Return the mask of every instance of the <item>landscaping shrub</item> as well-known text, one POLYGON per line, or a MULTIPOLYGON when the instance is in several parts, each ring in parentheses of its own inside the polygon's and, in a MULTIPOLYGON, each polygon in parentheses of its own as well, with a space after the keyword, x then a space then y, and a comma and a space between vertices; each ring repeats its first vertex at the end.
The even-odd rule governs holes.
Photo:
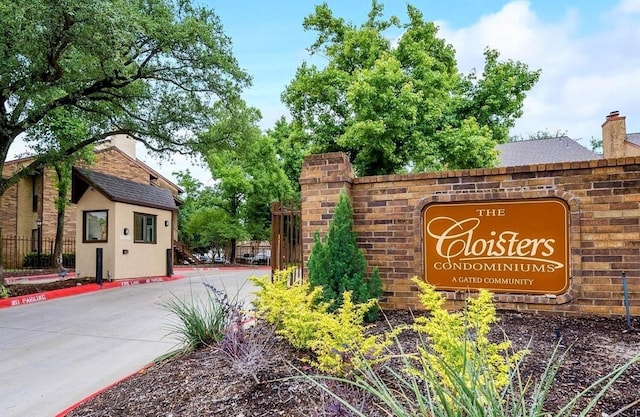
POLYGON ((343 294, 343 305, 334 312, 328 311, 328 303, 317 301, 323 291, 321 287, 312 288, 308 283, 289 279, 294 269, 276 272, 273 278, 266 276, 261 278, 251 277, 258 289, 254 303, 258 316, 276 327, 276 331, 297 349, 311 350, 315 355, 315 360, 311 361, 314 366, 325 372, 337 375, 347 374, 359 366, 363 360, 372 362, 383 360, 382 352, 388 343, 384 337, 370 336, 366 335, 366 328, 363 324, 363 318, 377 300, 372 299, 365 303, 353 303, 349 290, 343 294))
POLYGON ((63 266, 67 268, 75 268, 75 266, 76 258, 75 253, 64 253, 62 256, 63 262, 63 266))
POLYGON ((170 326, 170 333, 176 336, 187 350, 191 350, 221 341, 229 328, 239 321, 242 314, 242 304, 237 297, 230 298, 225 291, 219 290, 205 283, 208 290, 206 299, 192 298, 188 300, 183 300, 175 297, 162 307, 177 317, 178 322, 170 326))
POLYGON ((480 290, 477 297, 470 297, 464 310, 452 313, 443 308, 445 300, 442 294, 423 281, 414 277, 413 281, 420 290, 419 300, 430 316, 416 318, 413 330, 428 335, 430 343, 429 349, 419 349, 420 359, 438 375, 438 384, 452 389, 454 384, 450 377, 450 368, 467 383, 482 384, 495 390, 494 396, 507 385, 509 374, 514 364, 525 355, 527 351, 521 351, 509 356, 508 352, 511 344, 508 340, 498 343, 489 342, 488 335, 492 324, 496 322, 496 312, 492 300, 492 294, 485 290, 480 290))
POLYGON ((551 412, 545 409, 545 401, 564 356, 557 348, 539 381, 522 380, 520 364, 527 351, 512 352, 509 339, 496 343, 489 341, 488 336, 491 327, 497 320, 491 293, 483 290, 469 299, 465 308, 458 312, 449 312, 443 308, 444 297, 433 288, 416 278, 412 279, 420 289, 419 299, 429 315, 416 318, 413 323, 389 330, 385 335, 367 335, 361 320, 369 304, 353 304, 349 290, 342 294, 343 306, 332 312, 327 309, 327 303, 315 303, 320 287, 313 288, 299 281, 288 285, 293 270, 278 272, 274 277, 252 278, 259 288, 256 301, 258 316, 275 325, 278 333, 283 335, 297 347, 313 351, 317 357, 311 363, 325 375, 304 375, 335 400, 323 402, 331 409, 326 411, 342 415, 367 416, 364 397, 383 415, 404 416, 481 417, 555 417, 588 416, 593 407, 625 370, 640 360, 640 354, 569 399, 561 410, 551 412), (418 332, 420 342, 414 350, 399 343, 394 354, 386 350, 390 340, 401 331, 418 332), (576 411, 577 403, 588 395, 592 396, 586 405, 576 411), (398 360, 402 366, 402 372, 396 366, 398 360))
POLYGON ((254 302, 257 316, 274 326, 279 334, 285 337, 292 346, 299 349, 309 349, 309 345, 317 336, 320 324, 327 310, 327 304, 318 302, 322 289, 318 287, 312 289, 309 283, 292 279, 294 267, 286 270, 278 271, 271 277, 265 276, 261 278, 253 276, 249 278, 258 288, 254 302))
MULTIPOLYGON (((334 311, 342 306, 344 292, 351 292, 353 303, 367 303, 370 299, 379 299, 382 293, 382 283, 376 267, 370 277, 366 277, 367 263, 363 252, 357 245, 357 234, 352 231, 353 225, 351 204, 346 191, 342 190, 324 242, 321 239, 317 231, 314 236, 314 245, 311 251, 308 263, 309 275, 309 281, 312 287, 322 287, 322 294, 320 300, 329 304, 329 310, 334 311)), ((365 315, 366 321, 372 321, 377 318, 379 310, 377 305, 372 305, 365 315)))
POLYGON ((48 253, 40 253, 40 262, 38 262, 38 252, 33 252, 25 255, 23 262, 23 268, 36 268, 40 267, 43 268, 49 268, 52 264, 52 255, 48 253))
POLYGON ((539 381, 523 380, 518 366, 526 351, 510 353, 510 341, 491 343, 487 338, 490 327, 496 320, 491 293, 481 290, 476 298, 470 298, 466 307, 460 312, 450 313, 443 308, 444 297, 418 279, 414 279, 421 291, 420 300, 431 315, 416 320, 413 326, 405 326, 405 330, 413 330, 424 336, 414 352, 405 350, 400 344, 397 350, 401 353, 393 360, 400 360, 404 368, 404 372, 399 372, 387 362, 378 365, 364 359, 349 379, 323 376, 305 376, 335 399, 332 405, 338 404, 344 415, 365 416, 360 398, 366 394, 382 414, 395 416, 484 417, 559 417, 588 416, 595 405, 617 379, 632 365, 640 361, 640 354, 571 397, 562 409, 552 412, 545 409, 545 401, 564 356, 557 348, 539 381), (588 395, 592 396, 586 405, 576 411, 577 402, 588 395), (343 388, 337 388, 343 383, 362 393, 358 396, 343 388), (343 392, 350 392, 346 398, 343 392))
POLYGON ((485 405, 500 397, 500 393, 508 383, 511 370, 527 352, 521 351, 510 354, 511 342, 505 339, 502 343, 489 342, 488 336, 492 324, 496 322, 496 312, 492 300, 492 294, 485 290, 480 290, 477 297, 469 297, 465 308, 458 312, 450 312, 443 308, 445 300, 444 296, 422 280, 414 277, 413 281, 420 290, 419 300, 430 316, 417 317, 411 329, 427 336, 429 343, 418 347, 417 365, 408 367, 408 372, 427 383, 433 391, 438 392, 441 401, 447 402, 451 408, 457 409, 456 401, 464 394, 460 391, 470 389, 474 392, 475 401, 485 405))
MULTIPOLYGON (((32 252, 27 254, 26 254, 23 260, 23 268, 37 268, 38 264, 41 268, 48 268, 54 266, 52 254, 46 253, 40 253, 40 265, 38 262, 38 256, 37 252, 32 252)), ((75 253, 66 253, 62 255, 63 259, 63 266, 67 268, 75 268, 75 253)))

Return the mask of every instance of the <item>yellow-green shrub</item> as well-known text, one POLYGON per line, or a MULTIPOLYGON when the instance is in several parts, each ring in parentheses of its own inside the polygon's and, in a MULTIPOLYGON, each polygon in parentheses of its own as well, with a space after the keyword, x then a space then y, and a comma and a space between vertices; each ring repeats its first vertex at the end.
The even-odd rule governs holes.
POLYGON ((342 375, 359 366, 364 360, 379 361, 384 347, 390 343, 388 338, 372 336, 366 336, 366 328, 363 324, 364 316, 377 302, 373 299, 366 303, 357 304, 352 302, 351 292, 345 292, 343 305, 333 313, 327 311, 328 304, 316 302, 323 288, 317 287, 311 289, 309 284, 298 281, 289 284, 291 270, 277 271, 273 279, 266 277, 260 278, 252 277, 251 280, 259 287, 254 303, 259 317, 276 326, 278 334, 282 335, 296 348, 313 350, 317 359, 311 362, 321 370, 329 373, 342 375))
POLYGON ((256 298, 254 302, 257 316, 275 326, 277 333, 283 336, 295 347, 299 349, 309 349, 311 343, 316 337, 320 324, 327 309, 327 304, 317 302, 322 291, 319 287, 311 290, 310 285, 300 280, 291 280, 294 268, 277 271, 272 278, 268 276, 260 278, 254 276, 249 279, 260 289, 256 293, 256 298))
POLYGON ((369 365, 384 360, 383 351, 391 342, 391 338, 385 335, 378 336, 365 334, 367 327, 363 325, 365 315, 377 304, 375 299, 370 300, 366 303, 353 304, 351 291, 343 293, 343 305, 333 313, 324 314, 324 318, 320 323, 316 338, 310 346, 316 355, 316 360, 313 364, 322 371, 334 374, 343 375, 354 369, 359 369, 366 361, 369 365))
POLYGON ((416 319, 413 328, 417 332, 428 335, 431 344, 419 347, 419 358, 423 362, 421 369, 432 369, 442 385, 453 391, 463 383, 467 387, 480 386, 492 388, 495 398, 499 398, 499 393, 509 382, 509 372, 526 351, 520 351, 511 355, 508 351, 512 344, 508 340, 498 343, 489 342, 488 335, 491 325, 497 321, 496 312, 492 300, 492 294, 485 290, 480 290, 476 298, 469 298, 466 306, 462 311, 450 313, 443 306, 445 300, 442 294, 436 292, 433 287, 414 277, 413 281, 417 284, 421 292, 419 296, 421 303, 430 313, 430 317, 420 317, 416 319), (462 379, 453 383, 451 376, 462 379))

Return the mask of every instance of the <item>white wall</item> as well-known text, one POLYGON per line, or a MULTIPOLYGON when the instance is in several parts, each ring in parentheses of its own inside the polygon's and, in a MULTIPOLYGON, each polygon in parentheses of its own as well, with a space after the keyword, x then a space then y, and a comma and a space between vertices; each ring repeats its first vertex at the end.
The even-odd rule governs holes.
POLYGON ((76 273, 81 277, 96 277, 96 248, 103 248, 103 261, 102 276, 105 281, 107 278, 107 271, 113 271, 115 266, 114 251, 115 243, 114 226, 115 204, 109 200, 93 188, 89 188, 85 193, 77 204, 76 217, 76 273), (108 210, 107 225, 107 242, 83 242, 83 211, 108 210))
POLYGON ((166 276, 166 250, 172 248, 171 221, 172 212, 170 211, 119 203, 116 205, 115 238, 115 254, 117 261, 114 271, 114 279, 141 277, 166 276), (134 212, 152 215, 156 215, 156 243, 134 243, 134 212), (129 230, 129 235, 124 234, 125 227, 129 230), (165 221, 169 223, 165 227, 165 221))
POLYGON ((80 276, 96 277, 96 248, 103 248, 103 279, 107 280, 109 274, 114 280, 122 279, 161 276, 166 276, 166 250, 172 248, 171 223, 172 211, 144 207, 128 204, 111 202, 99 192, 89 187, 77 205, 76 260, 76 271, 80 271, 80 276), (83 210, 108 210, 108 234, 107 242, 83 242, 83 210), (156 243, 134 243, 134 212, 142 213, 157 216, 156 243), (129 230, 128 235, 123 234, 125 227, 129 230), (169 225, 165 227, 165 220, 169 225))

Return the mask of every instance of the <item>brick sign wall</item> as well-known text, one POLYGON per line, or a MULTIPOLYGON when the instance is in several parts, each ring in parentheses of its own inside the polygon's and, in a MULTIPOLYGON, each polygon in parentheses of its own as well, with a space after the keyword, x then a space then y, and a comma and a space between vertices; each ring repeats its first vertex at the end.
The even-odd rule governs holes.
MULTIPOLYGON (((352 199, 355 229, 370 266, 378 266, 384 283, 383 308, 418 308, 417 289, 409 279, 416 275, 442 287, 451 305, 459 305, 467 295, 467 288, 492 286, 498 308, 576 314, 625 315, 622 279, 623 271, 628 279, 631 314, 640 316, 640 157, 530 166, 356 178, 345 153, 312 155, 305 160, 301 176, 303 251, 305 265, 311 250, 315 230, 325 235, 341 189, 346 189, 352 199), (465 222, 453 251, 478 252, 472 256, 450 259, 458 270, 456 274, 435 271, 436 254, 429 255, 429 242, 423 240, 431 209, 437 218, 444 217, 455 223, 470 218, 468 213, 491 214, 505 218, 506 223, 491 224, 476 215, 473 222, 465 222), (563 214, 535 204, 525 209, 510 210, 519 202, 558 202, 566 208, 563 214), (519 260, 510 260, 510 266, 493 266, 510 253, 516 253, 519 260), (520 230, 518 224, 528 219, 533 226, 520 230), (551 276, 552 268, 539 265, 556 265, 558 276, 551 276), (470 212, 459 211, 466 205, 470 212), (514 267, 518 273, 511 274, 514 267)), ((440 236, 445 232, 434 232, 433 236, 440 236)))

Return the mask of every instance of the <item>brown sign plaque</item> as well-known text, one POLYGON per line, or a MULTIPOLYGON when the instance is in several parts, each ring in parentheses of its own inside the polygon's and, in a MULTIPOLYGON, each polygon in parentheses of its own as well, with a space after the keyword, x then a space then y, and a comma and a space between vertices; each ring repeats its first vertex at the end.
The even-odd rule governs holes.
POLYGON ((568 206, 560 199, 540 199, 536 200, 502 201, 463 203, 434 203, 427 206, 423 212, 423 239, 426 282, 441 290, 463 290, 483 288, 495 292, 538 294, 562 294, 569 288, 568 206))

